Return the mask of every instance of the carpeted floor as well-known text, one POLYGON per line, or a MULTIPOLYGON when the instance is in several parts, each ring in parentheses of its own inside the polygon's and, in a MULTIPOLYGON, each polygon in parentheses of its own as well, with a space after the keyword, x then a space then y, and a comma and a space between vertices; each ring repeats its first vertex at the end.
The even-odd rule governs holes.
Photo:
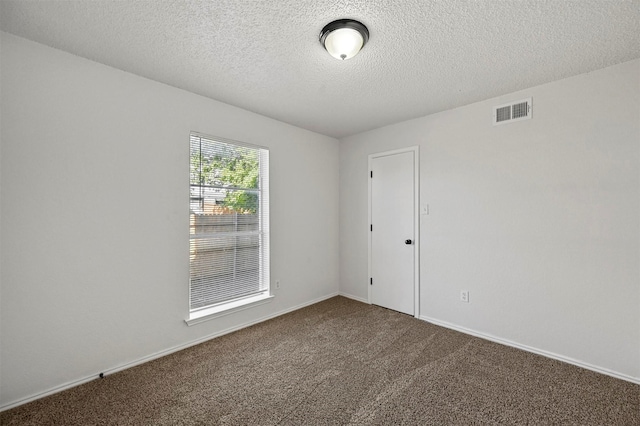
POLYGON ((640 425, 640 386, 522 351, 435 326, 403 314, 337 297, 159 359, 1 413, 1 425, 217 425, 367 425, 371 424, 444 425, 496 424, 616 425, 640 425))

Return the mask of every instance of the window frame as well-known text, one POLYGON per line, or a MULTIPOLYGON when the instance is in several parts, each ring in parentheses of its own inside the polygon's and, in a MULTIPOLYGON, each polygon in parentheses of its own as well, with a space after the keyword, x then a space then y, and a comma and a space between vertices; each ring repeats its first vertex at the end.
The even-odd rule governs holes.
MULTIPOLYGON (((193 137, 244 148, 254 149, 258 150, 259 159, 258 207, 259 263, 258 279, 263 290, 258 293, 240 297, 197 308, 192 308, 191 292, 192 288, 191 281, 192 264, 189 259, 189 277, 188 318, 184 320, 189 326, 270 302, 274 298, 270 284, 270 255, 269 232, 269 151, 267 147, 214 136, 192 131, 189 135, 189 162, 191 163, 191 142, 193 137)), ((191 166, 189 165, 189 183, 190 193, 193 185, 191 181, 191 166)), ((189 204, 189 221, 192 214, 192 200, 190 195, 189 204)), ((191 230, 189 238, 191 242, 191 230)))

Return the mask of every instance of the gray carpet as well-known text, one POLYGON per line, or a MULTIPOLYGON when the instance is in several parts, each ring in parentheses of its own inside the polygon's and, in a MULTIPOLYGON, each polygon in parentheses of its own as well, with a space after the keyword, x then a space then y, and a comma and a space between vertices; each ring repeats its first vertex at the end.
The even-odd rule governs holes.
POLYGON ((539 356, 432 325, 405 315, 339 297, 326 301, 127 370, 1 413, 1 425, 108 425, 359 425, 382 424, 432 425, 509 424, 608 425, 640 425, 640 386, 539 356))

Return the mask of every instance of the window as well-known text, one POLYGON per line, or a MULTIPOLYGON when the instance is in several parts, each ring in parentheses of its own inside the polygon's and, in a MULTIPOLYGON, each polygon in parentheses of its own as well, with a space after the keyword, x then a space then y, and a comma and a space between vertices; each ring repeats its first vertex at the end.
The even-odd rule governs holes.
POLYGON ((268 150, 239 143, 192 133, 190 137, 190 225, 189 229, 190 247, 190 320, 196 319, 267 298, 269 289, 268 150))

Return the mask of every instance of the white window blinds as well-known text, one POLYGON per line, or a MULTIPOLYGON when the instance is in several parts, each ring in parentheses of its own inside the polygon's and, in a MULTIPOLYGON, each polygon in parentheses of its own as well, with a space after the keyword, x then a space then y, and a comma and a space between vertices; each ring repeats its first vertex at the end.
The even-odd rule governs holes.
POLYGON ((247 146, 224 140, 191 133, 190 140, 190 307, 193 311, 268 292, 269 288, 268 192, 268 150, 262 148, 247 146))

